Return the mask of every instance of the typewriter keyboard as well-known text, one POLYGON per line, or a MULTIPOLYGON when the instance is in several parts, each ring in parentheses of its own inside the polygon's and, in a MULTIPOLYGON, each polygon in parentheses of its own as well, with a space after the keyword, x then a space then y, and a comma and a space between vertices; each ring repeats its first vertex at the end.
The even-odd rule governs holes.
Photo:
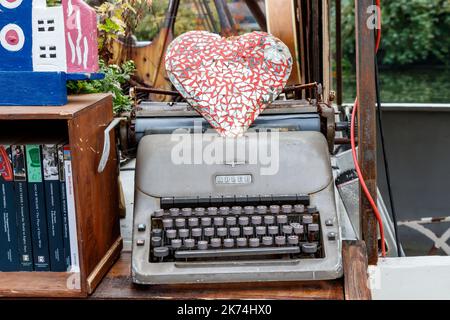
MULTIPOLYGON (((153 212, 151 220, 150 243, 150 262, 230 260, 271 259, 278 258, 287 259, 310 258, 323 258, 321 227, 319 210, 314 206, 309 204, 307 197, 292 196, 286 199, 280 198, 274 203, 259 201, 250 206, 248 200, 245 206, 236 204, 227 206, 221 201, 222 206, 211 206, 211 200, 207 201, 208 205, 200 206, 199 201, 195 201, 195 205, 189 205, 189 201, 176 202, 167 199, 162 202, 161 208, 153 212)), ((145 232, 145 225, 140 225, 137 230, 145 232)))

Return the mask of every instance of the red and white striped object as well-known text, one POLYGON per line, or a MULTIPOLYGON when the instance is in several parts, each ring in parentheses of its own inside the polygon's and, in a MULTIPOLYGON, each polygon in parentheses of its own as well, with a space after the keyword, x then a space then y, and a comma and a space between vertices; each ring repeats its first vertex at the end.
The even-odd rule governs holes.
POLYGON ((290 75, 292 68, 292 57, 287 46, 278 39, 264 32, 253 32, 238 37, 224 38, 216 34, 203 31, 192 31, 184 34, 175 39, 170 45, 166 53, 166 68, 170 79, 182 96, 218 131, 221 136, 234 137, 243 135, 257 117, 269 104, 275 100, 282 91, 290 75))

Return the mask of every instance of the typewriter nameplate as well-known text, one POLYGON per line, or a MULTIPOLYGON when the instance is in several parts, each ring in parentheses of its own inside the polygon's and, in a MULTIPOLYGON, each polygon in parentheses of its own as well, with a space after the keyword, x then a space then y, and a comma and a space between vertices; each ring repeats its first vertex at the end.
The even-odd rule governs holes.
POLYGON ((218 184, 222 185, 235 184, 251 184, 252 182, 252 175, 247 174, 249 175, 217 175, 215 178, 215 183, 218 184))

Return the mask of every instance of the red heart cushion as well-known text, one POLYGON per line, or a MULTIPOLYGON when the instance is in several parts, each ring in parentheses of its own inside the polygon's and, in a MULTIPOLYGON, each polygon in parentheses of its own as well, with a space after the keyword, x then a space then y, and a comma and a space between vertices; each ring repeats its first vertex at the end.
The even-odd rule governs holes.
POLYGON ((203 31, 192 31, 177 37, 168 47, 165 64, 170 80, 186 100, 223 136, 233 137, 242 135, 265 108, 269 104, 275 100, 282 91, 290 75, 292 68, 292 57, 286 45, 276 38, 266 33, 260 32, 254 32, 237 37, 223 38, 219 35, 203 31))

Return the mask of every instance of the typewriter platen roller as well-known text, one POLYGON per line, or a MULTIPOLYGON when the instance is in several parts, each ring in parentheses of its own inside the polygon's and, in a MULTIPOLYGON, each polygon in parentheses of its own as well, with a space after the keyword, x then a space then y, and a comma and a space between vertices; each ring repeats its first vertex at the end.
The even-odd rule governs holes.
POLYGON ((132 266, 133 282, 143 284, 308 280, 331 279, 340 277, 342 273, 340 227, 335 204, 334 187, 327 141, 322 133, 308 131, 277 132, 277 140, 271 140, 278 155, 270 157, 272 162, 252 162, 253 146, 259 144, 263 136, 267 138, 267 132, 249 132, 242 138, 236 139, 243 144, 245 152, 232 154, 224 153, 212 163, 195 158, 195 148, 204 149, 214 141, 224 140, 215 133, 189 134, 192 143, 184 144, 183 155, 189 154, 192 160, 182 161, 175 159, 179 155, 180 141, 169 134, 153 134, 145 136, 140 141, 137 158, 134 215, 132 266))

